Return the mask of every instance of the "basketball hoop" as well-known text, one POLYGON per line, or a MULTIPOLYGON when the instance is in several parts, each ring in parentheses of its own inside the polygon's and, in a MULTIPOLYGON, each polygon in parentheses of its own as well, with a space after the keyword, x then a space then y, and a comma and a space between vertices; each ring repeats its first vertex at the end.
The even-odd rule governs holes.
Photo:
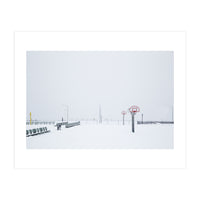
POLYGON ((135 115, 137 112, 140 112, 140 108, 139 107, 134 105, 135 106, 131 106, 129 109, 129 111, 130 113, 135 115))

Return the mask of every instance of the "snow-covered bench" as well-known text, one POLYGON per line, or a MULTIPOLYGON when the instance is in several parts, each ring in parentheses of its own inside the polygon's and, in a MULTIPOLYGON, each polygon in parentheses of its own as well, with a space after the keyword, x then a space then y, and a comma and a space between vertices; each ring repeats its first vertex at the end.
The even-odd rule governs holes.
POLYGON ((80 121, 77 122, 69 123, 65 125, 66 128, 70 128, 71 127, 80 125, 80 121))
POLYGON ((48 127, 39 127, 41 128, 37 128, 26 130, 26 135, 27 137, 36 135, 41 134, 43 134, 51 131, 46 128, 48 127))

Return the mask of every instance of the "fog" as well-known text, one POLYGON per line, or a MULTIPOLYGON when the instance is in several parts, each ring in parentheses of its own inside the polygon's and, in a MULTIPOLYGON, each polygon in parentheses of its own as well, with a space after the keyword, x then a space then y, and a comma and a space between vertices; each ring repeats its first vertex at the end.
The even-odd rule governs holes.
MULTIPOLYGON (((126 110, 133 105, 138 105, 142 111, 136 115, 140 119, 142 112, 144 116, 144 120, 172 120, 172 115, 174 96, 173 97, 174 90, 173 81, 174 77, 173 70, 174 56, 172 51, 79 51, 27 51, 27 121, 29 118, 29 113, 32 112, 32 118, 39 120, 57 120, 66 119, 66 108, 68 105, 69 111, 69 120, 94 119, 98 119, 99 115, 99 105, 101 105, 102 119, 111 119, 115 120, 122 119, 121 111, 126 110)), ((126 114, 126 119, 130 118, 130 114, 126 114)))

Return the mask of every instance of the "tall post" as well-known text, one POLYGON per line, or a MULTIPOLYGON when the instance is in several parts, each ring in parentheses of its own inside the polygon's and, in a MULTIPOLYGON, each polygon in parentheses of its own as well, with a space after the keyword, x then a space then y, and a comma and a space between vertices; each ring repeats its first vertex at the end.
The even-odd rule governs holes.
POLYGON ((102 119, 101 110, 101 105, 99 105, 99 123, 102 123, 102 119))
POLYGON ((142 125, 143 123, 143 112, 142 114, 142 125))
POLYGON ((30 113, 30 126, 32 123, 31 112, 30 113))
POLYGON ((67 104, 67 123, 69 119, 68 117, 69 107, 67 104))
POLYGON ((134 115, 136 114, 132 113, 132 132, 135 132, 134 127, 134 115))
POLYGON ((123 126, 125 123, 124 122, 125 114, 126 116, 126 111, 122 111, 121 113, 123 116, 123 126))
POLYGON ((69 111, 69 106, 66 104, 62 104, 62 105, 64 109, 64 117, 66 117, 66 120, 68 123, 69 119, 69 113, 68 115, 69 111))

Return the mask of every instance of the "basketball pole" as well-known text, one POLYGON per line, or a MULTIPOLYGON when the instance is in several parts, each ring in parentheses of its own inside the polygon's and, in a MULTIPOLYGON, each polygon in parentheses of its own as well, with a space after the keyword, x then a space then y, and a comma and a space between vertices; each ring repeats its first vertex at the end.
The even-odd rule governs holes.
POLYGON ((134 113, 132 113, 132 132, 134 133, 135 132, 134 127, 134 113))
POLYGON ((135 123, 134 117, 137 112, 140 112, 140 108, 137 106, 131 106, 129 109, 130 114, 131 112, 132 120, 132 130, 133 134, 135 131, 135 127, 133 126, 135 126, 134 121, 135 123))

